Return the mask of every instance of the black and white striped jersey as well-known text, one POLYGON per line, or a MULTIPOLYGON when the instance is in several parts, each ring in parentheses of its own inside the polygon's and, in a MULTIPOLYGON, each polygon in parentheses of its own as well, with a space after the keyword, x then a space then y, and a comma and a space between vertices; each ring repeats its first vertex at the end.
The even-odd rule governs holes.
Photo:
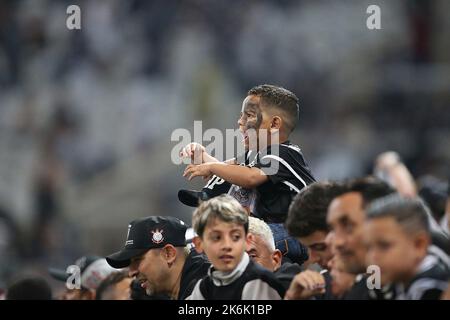
POLYGON ((287 141, 277 145, 272 145, 257 155, 254 163, 250 163, 249 166, 254 166, 261 169, 269 178, 266 182, 256 188, 257 193, 254 210, 253 214, 267 222, 279 223, 283 223, 286 218, 289 206, 294 196, 298 193, 305 187, 316 181, 310 170, 299 147, 287 141))
POLYGON ((437 256, 429 253, 423 260, 418 269, 416 276, 411 280, 407 286, 400 284, 396 284, 397 300, 439 300, 444 291, 447 289, 450 279, 450 274, 448 266, 437 256))

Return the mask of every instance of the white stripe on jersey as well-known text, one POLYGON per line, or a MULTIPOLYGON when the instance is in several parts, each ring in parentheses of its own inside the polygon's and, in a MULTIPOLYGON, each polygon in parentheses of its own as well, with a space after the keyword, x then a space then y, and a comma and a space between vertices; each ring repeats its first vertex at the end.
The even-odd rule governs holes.
POLYGON ((293 145, 287 145, 281 144, 281 145, 289 148, 299 153, 301 153, 301 149, 297 146, 293 145))
POLYGON ((263 157, 262 158, 261 160, 268 158, 276 160, 285 166, 296 178, 302 182, 305 187, 308 185, 305 182, 294 170, 285 160, 277 156, 273 155, 267 155, 263 157))
POLYGON ((283 181, 282 183, 286 184, 288 186, 298 193, 300 192, 300 190, 292 184, 291 183, 287 181, 283 181))

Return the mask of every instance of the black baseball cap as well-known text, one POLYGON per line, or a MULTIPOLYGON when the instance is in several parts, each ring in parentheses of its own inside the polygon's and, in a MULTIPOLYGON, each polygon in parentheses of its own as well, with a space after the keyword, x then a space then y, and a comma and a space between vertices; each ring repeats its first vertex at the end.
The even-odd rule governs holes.
POLYGON ((228 193, 231 187, 231 184, 223 179, 214 175, 200 191, 191 190, 187 190, 183 189, 178 191, 178 199, 184 204, 191 207, 197 207, 201 201, 206 201, 210 199, 225 193, 228 193))
POLYGON ((169 216, 148 216, 150 217, 140 218, 129 223, 127 238, 125 242, 125 247, 120 251, 105 257, 108 264, 114 268, 123 268, 129 266, 132 258, 140 256, 151 249, 164 247, 165 245, 170 244, 176 247, 184 247, 186 244, 186 231, 188 227, 183 221, 177 218, 169 216))

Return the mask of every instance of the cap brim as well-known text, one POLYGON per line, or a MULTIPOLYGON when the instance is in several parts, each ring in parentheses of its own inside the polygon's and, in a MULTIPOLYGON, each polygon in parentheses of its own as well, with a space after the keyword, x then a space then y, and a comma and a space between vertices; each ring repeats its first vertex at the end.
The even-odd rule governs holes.
POLYGON ((124 268, 129 266, 132 258, 137 257, 143 254, 149 250, 148 248, 146 249, 125 249, 110 255, 106 257, 106 260, 111 267, 118 269, 124 268))
POLYGON ((188 206, 192 207, 196 207, 199 205, 199 201, 201 194, 202 193, 198 191, 184 190, 179 190, 178 193, 178 197, 179 201, 188 206))
POLYGON ((55 279, 61 281, 65 281, 68 279, 69 275, 65 270, 57 269, 53 268, 49 268, 48 271, 51 276, 55 279))

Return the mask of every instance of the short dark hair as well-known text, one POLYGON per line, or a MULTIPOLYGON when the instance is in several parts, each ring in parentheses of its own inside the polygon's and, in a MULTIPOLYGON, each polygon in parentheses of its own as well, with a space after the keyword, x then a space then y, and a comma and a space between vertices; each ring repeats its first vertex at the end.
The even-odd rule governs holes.
POLYGON ((6 300, 52 300, 52 290, 47 281, 40 277, 24 277, 26 278, 19 279, 12 283, 8 288, 6 292, 6 300))
POLYGON ((430 229, 427 209, 423 201, 419 198, 406 198, 398 194, 392 194, 374 201, 368 206, 367 213, 367 220, 389 217, 394 218, 397 223, 408 233, 414 233, 423 232, 430 233, 430 229))
POLYGON ((354 179, 347 182, 347 186, 348 192, 356 192, 361 194, 363 201, 363 208, 366 208, 368 204, 369 204, 376 199, 395 193, 396 191, 385 182, 379 179, 372 176, 366 176, 368 177, 354 179))
POLYGON ((96 291, 96 300, 101 300, 105 294, 107 292, 115 285, 122 281, 128 277, 127 273, 123 271, 119 272, 114 272, 107 276, 99 285, 96 291))
POLYGON ((295 94, 288 90, 284 88, 275 85, 263 84, 264 85, 259 85, 252 88, 248 91, 247 95, 254 95, 260 97, 262 102, 265 107, 274 109, 282 112, 281 116, 285 124, 288 133, 292 132, 295 128, 297 124, 299 117, 299 100, 295 94))
POLYGON ((334 182, 317 182, 310 185, 295 196, 289 208, 286 224, 287 229, 290 234, 295 237, 303 237, 308 236, 317 231, 321 231, 328 232, 329 230, 326 219, 328 206, 334 198, 345 192, 345 188, 342 184, 334 182))

